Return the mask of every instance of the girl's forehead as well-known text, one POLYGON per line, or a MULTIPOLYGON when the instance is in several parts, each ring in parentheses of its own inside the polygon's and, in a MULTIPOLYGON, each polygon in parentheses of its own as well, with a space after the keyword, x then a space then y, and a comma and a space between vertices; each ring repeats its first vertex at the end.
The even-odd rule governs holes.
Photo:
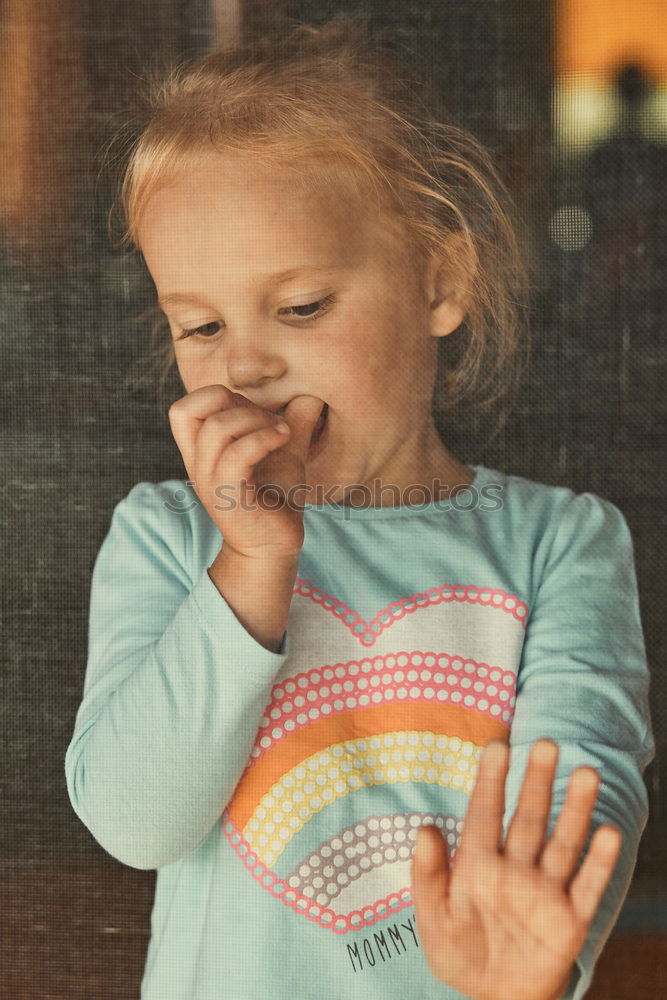
POLYGON ((292 223, 308 232, 330 227, 350 238, 351 234, 360 235, 363 230, 375 230, 376 240, 380 230, 387 230, 387 213, 370 197, 364 197, 343 175, 328 177, 323 173, 311 174, 306 164, 301 168, 298 163, 265 162, 245 154, 201 153, 175 167, 165 169, 151 181, 147 180, 140 230, 149 219, 152 229, 157 221, 162 226, 174 225, 187 216, 197 217, 207 224, 215 220, 233 229, 236 220, 242 225, 244 218, 256 226, 264 219, 285 227, 292 223))
POLYGON ((251 187, 244 182, 239 186, 218 183, 206 185, 194 174, 180 185, 164 190, 149 201, 139 231, 140 243, 148 266, 164 288, 180 290, 186 275, 190 282, 204 280, 205 275, 222 270, 231 277, 247 271, 268 276, 304 266, 315 267, 323 271, 358 265, 374 245, 367 227, 360 221, 353 227, 350 216, 334 203, 299 198, 289 191, 247 197, 243 193, 251 187))
POLYGON ((202 243, 225 254, 241 254, 244 259, 269 260, 288 257, 356 260, 389 257, 397 265, 401 240, 396 224, 372 197, 363 198, 337 176, 327 185, 317 183, 327 172, 310 174, 306 163, 301 169, 298 163, 265 162, 248 155, 208 152, 197 155, 171 172, 166 171, 152 193, 148 194, 138 228, 139 243, 145 255, 165 260, 164 245, 172 246, 171 258, 175 261, 184 245, 193 256, 203 253, 202 243))
POLYGON ((358 239, 368 229, 369 217, 361 205, 351 205, 340 193, 330 190, 297 190, 285 176, 248 171, 229 172, 203 167, 167 179, 147 199, 141 228, 170 233, 196 225, 200 232, 216 229, 222 238, 264 238, 272 232, 279 236, 312 242, 358 239))
POLYGON ((161 165, 153 176, 147 175, 145 181, 147 196, 167 186, 189 187, 203 199, 213 185, 219 193, 228 191, 232 203, 238 199, 271 200, 282 197, 298 198, 331 206, 345 206, 353 218, 362 211, 365 218, 386 217, 388 210, 387 200, 379 190, 379 186, 343 158, 328 157, 321 151, 290 155, 280 152, 202 149, 186 152, 179 161, 161 165))

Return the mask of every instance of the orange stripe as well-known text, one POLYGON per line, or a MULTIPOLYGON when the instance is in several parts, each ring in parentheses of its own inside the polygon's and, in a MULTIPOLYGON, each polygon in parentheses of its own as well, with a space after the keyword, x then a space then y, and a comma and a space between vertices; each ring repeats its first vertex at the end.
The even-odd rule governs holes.
POLYGON ((333 744, 374 736, 388 732, 417 730, 458 737, 463 741, 483 746, 494 739, 507 740, 510 725, 461 706, 434 704, 421 701, 389 705, 385 704, 359 711, 341 713, 331 718, 322 719, 284 737, 256 761, 238 785, 228 808, 229 815, 240 828, 244 827, 261 799, 280 778, 305 759, 333 744))

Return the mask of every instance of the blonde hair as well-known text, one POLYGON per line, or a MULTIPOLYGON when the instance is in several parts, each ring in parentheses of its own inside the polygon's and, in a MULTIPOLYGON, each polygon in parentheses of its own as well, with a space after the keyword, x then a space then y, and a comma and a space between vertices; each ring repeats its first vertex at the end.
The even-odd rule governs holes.
MULTIPOLYGON (((160 184, 195 162, 198 154, 209 151, 250 153, 254 162, 292 169, 305 191, 333 181, 368 199, 369 193, 386 214, 387 224, 401 233, 415 261, 416 274, 424 275, 426 262, 440 260, 466 310, 466 319, 458 331, 439 340, 441 376, 436 383, 436 410, 447 412, 462 401, 484 410, 516 388, 526 360, 527 337, 522 317, 528 285, 527 272, 508 211, 512 202, 484 147, 462 127, 436 119, 432 109, 440 96, 407 72, 403 61, 390 52, 388 41, 371 27, 368 13, 335 18, 319 28, 291 22, 290 31, 253 39, 232 50, 214 51, 190 65, 180 63, 160 76, 154 70, 148 73, 144 114, 126 164, 120 192, 125 229, 120 245, 140 247, 138 234, 143 208, 160 184)), ((175 362, 171 336, 163 360, 163 380, 175 362)))

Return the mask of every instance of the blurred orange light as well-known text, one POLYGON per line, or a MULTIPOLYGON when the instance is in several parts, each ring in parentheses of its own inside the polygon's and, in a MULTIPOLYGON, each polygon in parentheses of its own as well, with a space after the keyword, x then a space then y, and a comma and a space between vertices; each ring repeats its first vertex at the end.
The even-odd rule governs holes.
POLYGON ((640 65, 657 86, 667 81, 667 0, 558 0, 556 11, 556 67, 559 76, 577 74, 611 79, 620 65, 632 62, 640 65))

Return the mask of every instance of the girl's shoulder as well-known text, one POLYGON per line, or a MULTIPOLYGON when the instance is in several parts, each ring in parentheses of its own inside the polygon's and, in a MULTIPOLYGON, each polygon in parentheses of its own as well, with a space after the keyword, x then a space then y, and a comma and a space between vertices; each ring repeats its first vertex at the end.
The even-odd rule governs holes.
POLYGON ((191 485, 187 480, 171 479, 158 482, 142 481, 134 485, 129 492, 115 503, 111 517, 111 530, 117 533, 121 530, 126 534, 147 537, 153 536, 167 546, 180 546, 183 538, 192 533, 191 519, 201 505, 191 485))
POLYGON ((206 560, 212 560, 219 549, 219 534, 198 497, 191 481, 173 478, 156 482, 142 481, 136 484, 116 504, 112 513, 110 533, 120 544, 152 552, 155 558, 169 561, 182 567, 184 572, 196 569, 206 560))
POLYGON ((174 478, 157 482, 147 481, 140 481, 115 503, 112 516, 112 523, 119 521, 149 530, 154 530, 166 538, 173 536, 181 537, 192 530, 192 523, 202 505, 194 489, 191 481, 174 478))
POLYGON ((142 481, 134 485, 127 494, 118 504, 139 515, 143 512, 151 511, 156 514, 171 513, 190 513, 201 505, 191 481, 174 478, 157 482, 142 481))
POLYGON ((532 526, 539 536, 561 534, 579 531, 611 536, 629 535, 627 523, 623 514, 616 504, 592 491, 577 492, 569 486, 547 484, 516 474, 482 466, 474 466, 476 473, 475 485, 480 498, 486 494, 495 496, 500 509, 510 523, 525 531, 532 526))
POLYGON ((599 505, 617 509, 611 501, 592 491, 577 492, 569 486, 544 483, 521 475, 475 464, 474 468, 476 473, 474 484, 480 491, 493 485, 499 488, 507 501, 519 506, 539 505, 553 507, 554 509, 567 507, 573 504, 582 508, 599 505))

